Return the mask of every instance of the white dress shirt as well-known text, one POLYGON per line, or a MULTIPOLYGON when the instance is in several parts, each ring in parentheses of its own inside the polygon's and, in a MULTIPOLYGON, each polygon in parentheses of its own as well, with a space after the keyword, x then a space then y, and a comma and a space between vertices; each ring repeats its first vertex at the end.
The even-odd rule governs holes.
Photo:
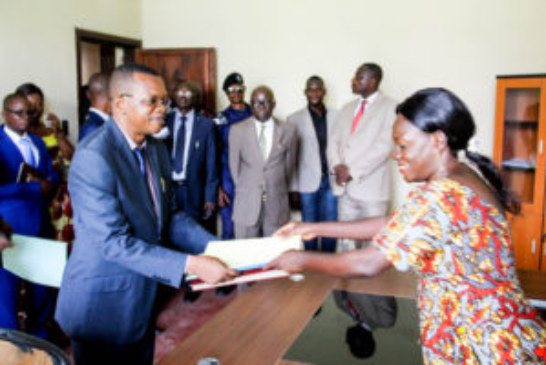
POLYGON ((24 145, 25 143, 22 139, 26 138, 30 141, 29 145, 33 154, 34 160, 37 166, 40 161, 40 157, 38 148, 34 144, 32 140, 29 136, 27 132, 23 133, 23 135, 19 135, 8 126, 4 124, 4 129, 8 137, 12 140, 19 150, 25 162, 29 162, 29 156, 26 156, 26 149, 24 145))
POLYGON ((362 101, 366 101, 366 106, 364 111, 364 115, 366 113, 366 109, 370 107, 376 99, 378 95, 379 92, 377 91, 375 92, 366 98, 360 98, 360 101, 357 105, 354 111, 353 116, 357 116, 356 115, 361 107, 362 101))

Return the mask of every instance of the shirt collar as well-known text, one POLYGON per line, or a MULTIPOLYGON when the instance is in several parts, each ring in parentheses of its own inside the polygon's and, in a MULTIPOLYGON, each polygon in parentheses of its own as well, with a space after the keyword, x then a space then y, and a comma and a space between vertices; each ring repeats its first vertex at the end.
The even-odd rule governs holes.
POLYGON ((122 133, 126 140, 131 150, 132 151, 137 148, 139 148, 141 149, 146 147, 146 139, 139 145, 125 132, 122 127, 118 125, 118 127, 122 133))
MULTIPOLYGON (((194 118, 195 113, 195 109, 192 109, 186 114, 185 115, 187 119, 185 120, 189 120, 194 118)), ((177 119, 181 117, 182 115, 181 110, 180 112, 179 108, 175 108, 176 117, 177 119)))
POLYGON ((274 122, 272 117, 269 118, 269 119, 264 122, 258 121, 256 118, 255 121, 257 127, 263 126, 267 128, 268 128, 272 127, 274 122))
POLYGON ((375 92, 366 98, 362 98, 362 96, 360 99, 361 103, 364 99, 366 102, 367 106, 371 105, 377 98, 379 91, 377 91, 375 92))
POLYGON ((24 138, 29 138, 29 136, 27 132, 24 132, 23 135, 19 135, 8 126, 6 125, 4 125, 4 130, 11 140, 15 142, 15 143, 19 143, 20 140, 24 138))
POLYGON ((100 116, 104 121, 108 120, 110 116, 101 110, 98 109, 93 107, 90 107, 89 110, 95 113, 100 116))

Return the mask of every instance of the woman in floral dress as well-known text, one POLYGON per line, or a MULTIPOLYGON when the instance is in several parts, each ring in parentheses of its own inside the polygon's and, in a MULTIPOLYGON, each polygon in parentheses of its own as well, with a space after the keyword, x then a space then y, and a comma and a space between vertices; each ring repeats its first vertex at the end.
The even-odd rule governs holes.
POLYGON ((435 88, 418 91, 398 106, 393 132, 395 147, 393 155, 401 173, 407 182, 424 182, 409 195, 406 202, 390 217, 380 217, 350 222, 311 223, 290 223, 278 231, 279 235, 302 235, 305 240, 317 236, 341 237, 355 239, 373 239, 373 244, 364 249, 331 256, 317 253, 287 252, 269 265, 293 272, 309 269, 343 277, 375 275, 393 265, 402 272, 411 268, 419 274, 418 301, 423 358, 426 364, 546 364, 546 330, 543 323, 525 298, 516 276, 510 231, 504 212, 518 213, 519 203, 503 184, 498 169, 487 157, 467 151, 468 142, 475 131, 474 121, 466 106, 450 91, 435 88), (481 174, 457 158, 460 151, 464 151, 467 159, 475 165, 481 174))

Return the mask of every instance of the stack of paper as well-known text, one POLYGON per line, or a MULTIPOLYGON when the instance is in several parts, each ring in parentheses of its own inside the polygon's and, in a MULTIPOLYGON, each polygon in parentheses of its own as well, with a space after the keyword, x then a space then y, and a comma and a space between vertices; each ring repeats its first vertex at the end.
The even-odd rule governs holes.
POLYGON ((300 237, 281 238, 279 237, 262 238, 219 241, 210 241, 203 255, 215 257, 226 263, 230 267, 235 269, 240 272, 240 275, 232 280, 223 282, 216 284, 207 284, 193 275, 188 275, 186 279, 188 280, 193 291, 203 290, 221 286, 231 285, 241 283, 289 276, 289 273, 282 270, 266 270, 262 269, 263 266, 277 257, 284 252, 290 250, 302 250, 302 242, 300 237))
POLYGON ((67 244, 63 242, 33 237, 13 234, 11 240, 15 246, 5 249, 2 253, 2 257, 3 267, 17 276, 31 282, 54 287, 60 287, 62 277, 67 258, 67 244))

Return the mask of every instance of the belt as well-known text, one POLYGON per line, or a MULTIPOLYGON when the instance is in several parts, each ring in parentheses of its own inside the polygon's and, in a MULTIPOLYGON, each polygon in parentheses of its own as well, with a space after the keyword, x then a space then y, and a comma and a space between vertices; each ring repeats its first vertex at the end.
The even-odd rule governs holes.
POLYGON ((173 180, 173 184, 175 185, 182 186, 187 186, 188 184, 187 180, 173 180))

